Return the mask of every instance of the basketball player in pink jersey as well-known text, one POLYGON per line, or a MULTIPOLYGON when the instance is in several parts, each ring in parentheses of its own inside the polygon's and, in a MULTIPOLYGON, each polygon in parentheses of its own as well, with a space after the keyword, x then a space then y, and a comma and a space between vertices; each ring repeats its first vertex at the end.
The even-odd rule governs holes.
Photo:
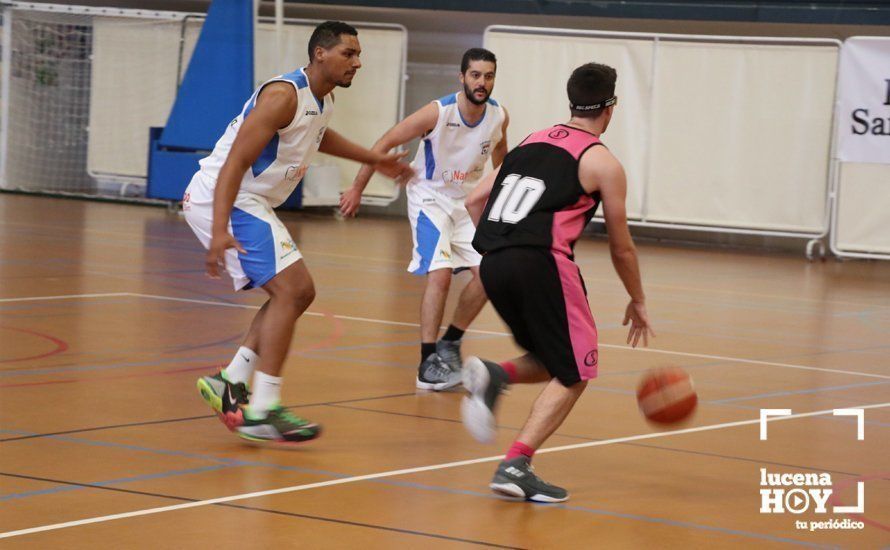
POLYGON ((530 416, 498 468, 490 485, 495 492, 540 502, 560 502, 568 499, 567 490, 544 482, 529 466, 535 451, 560 426, 591 379, 597 376, 598 360, 597 331, 586 296, 586 290, 573 254, 574 245, 599 205, 603 204, 612 262, 631 299, 626 309, 624 324, 631 323, 627 343, 648 345, 648 335, 654 336, 648 317, 636 252, 627 224, 625 205, 626 179, 622 165, 602 143, 599 136, 607 129, 617 102, 615 92, 616 70, 605 65, 590 63, 575 69, 567 84, 571 120, 534 133, 507 154, 499 170, 486 177, 466 200, 467 208, 477 227, 473 245, 483 256, 480 268, 481 279, 490 300, 527 354, 499 364, 470 356, 464 364, 463 383, 469 394, 462 402, 462 415, 466 428, 480 441, 490 442, 495 436, 494 410, 499 394, 510 383, 548 382, 534 404, 530 416))

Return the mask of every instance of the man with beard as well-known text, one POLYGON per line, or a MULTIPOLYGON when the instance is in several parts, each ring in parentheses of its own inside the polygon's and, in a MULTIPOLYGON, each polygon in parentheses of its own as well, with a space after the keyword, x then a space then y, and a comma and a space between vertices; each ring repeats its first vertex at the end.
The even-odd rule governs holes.
POLYGON ((254 318, 244 342, 228 366, 216 375, 198 378, 197 385, 201 395, 227 425, 245 439, 281 443, 296 443, 316 438, 321 426, 290 413, 280 405, 281 369, 286 358, 297 318, 306 310, 315 297, 314 283, 291 236, 272 210, 287 199, 307 171, 311 158, 318 151, 369 164, 389 177, 409 179, 412 168, 400 160, 403 155, 374 152, 360 146, 328 128, 334 105, 332 92, 335 87, 349 87, 361 63, 356 29, 345 23, 329 21, 317 26, 308 42, 309 66, 271 79, 257 89, 225 131, 188 186, 182 203, 186 220, 207 251, 206 270, 210 277, 219 278, 219 264, 223 264, 238 291, 262 287, 270 296, 254 318), (248 382, 253 374, 253 381, 248 405, 248 382))
MULTIPOLYGON (((421 351, 416 388, 439 391, 458 385, 461 380, 460 342, 464 332, 484 305, 487 299, 479 278, 480 255, 471 247, 475 229, 464 205, 467 194, 464 185, 478 181, 490 156, 496 169, 507 153, 506 133, 508 118, 506 110, 490 97, 495 82, 496 56, 483 48, 472 48, 463 55, 459 79, 464 91, 447 95, 428 104, 403 120, 383 135, 372 149, 381 154, 417 138, 423 138, 412 166, 417 176, 407 185, 408 209, 414 243, 413 258, 407 270, 415 275, 427 275, 421 310, 421 351), (451 323, 441 339, 437 339, 453 272, 464 269, 471 270, 472 278, 461 294, 451 323)), ((374 171, 372 166, 366 165, 358 172, 352 187, 341 196, 340 209, 343 216, 354 216, 360 204, 361 195, 374 171)))

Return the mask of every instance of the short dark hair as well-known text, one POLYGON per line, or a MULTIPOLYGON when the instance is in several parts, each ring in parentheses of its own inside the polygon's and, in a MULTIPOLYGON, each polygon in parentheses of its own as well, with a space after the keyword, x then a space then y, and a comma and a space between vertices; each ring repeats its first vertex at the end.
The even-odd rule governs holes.
POLYGON ((497 59, 493 52, 483 48, 472 48, 464 52, 461 63, 461 74, 466 72, 471 62, 480 60, 494 63, 497 67, 497 59))
POLYGON ((568 80, 567 90, 572 116, 586 118, 597 118, 604 110, 606 106, 591 110, 586 110, 571 108, 573 106, 589 106, 604 102, 614 96, 617 77, 617 71, 609 66, 597 63, 587 63, 575 69, 568 80))
POLYGON ((311 63, 314 59, 315 47, 321 47, 327 50, 339 44, 341 35, 345 34, 355 36, 359 35, 357 31, 353 26, 341 21, 325 21, 317 26, 314 30, 309 40, 308 46, 309 62, 311 63))

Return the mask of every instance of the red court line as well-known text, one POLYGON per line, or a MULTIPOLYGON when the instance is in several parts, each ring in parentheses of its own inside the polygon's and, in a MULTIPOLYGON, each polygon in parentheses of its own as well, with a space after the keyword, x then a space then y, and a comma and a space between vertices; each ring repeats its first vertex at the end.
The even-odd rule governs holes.
POLYGON ((305 348, 299 349, 292 349, 291 353, 303 353, 322 348, 331 347, 338 343, 343 334, 343 322, 332 313, 326 311, 324 312, 319 312, 327 319, 333 323, 333 328, 330 335, 323 340, 315 343, 305 348))
MULTIPOLYGON (((842 506, 844 505, 838 496, 840 492, 858 482, 864 482, 874 480, 886 480, 890 481, 890 472, 884 473, 866 475, 850 479, 837 484, 833 487, 833 491, 828 502, 834 506, 842 506)), ((855 518, 864 523, 886 531, 890 531, 890 526, 884 524, 866 517, 864 514, 845 513, 845 515, 855 518)))
POLYGON ((26 329, 4 326, 0 326, 0 329, 12 331, 31 335, 51 341, 57 346, 51 351, 45 353, 22 358, 8 359, 0 359, 0 363, 7 363, 46 358, 63 352, 68 350, 68 344, 64 341, 51 335, 46 334, 26 329))

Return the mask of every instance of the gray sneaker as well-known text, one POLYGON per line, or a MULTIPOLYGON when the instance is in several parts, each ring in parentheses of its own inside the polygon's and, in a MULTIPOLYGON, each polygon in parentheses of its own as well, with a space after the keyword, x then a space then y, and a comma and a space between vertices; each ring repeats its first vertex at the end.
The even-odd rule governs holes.
POLYGON ((565 489, 548 484, 536 475, 526 456, 520 456, 508 461, 502 461, 499 466, 489 486, 494 492, 513 497, 523 498, 530 501, 549 503, 568 501, 568 494, 565 489))
POLYGON ((451 388, 461 383, 461 376, 460 372, 455 372, 436 354, 430 354, 419 366, 416 382, 416 387, 419 389, 439 391, 451 388))
POLYGON ((499 396, 508 386, 508 376, 501 366, 495 363, 483 360, 477 357, 469 357, 465 363, 462 374, 463 385, 469 394, 463 398, 461 405, 461 415, 465 427, 476 440, 485 443, 493 442, 496 434, 495 406, 499 396))
POLYGON ((436 343, 436 353, 444 363, 445 363, 455 372, 461 372, 462 360, 460 348, 461 344, 461 340, 454 341, 442 340, 438 340, 436 343))

